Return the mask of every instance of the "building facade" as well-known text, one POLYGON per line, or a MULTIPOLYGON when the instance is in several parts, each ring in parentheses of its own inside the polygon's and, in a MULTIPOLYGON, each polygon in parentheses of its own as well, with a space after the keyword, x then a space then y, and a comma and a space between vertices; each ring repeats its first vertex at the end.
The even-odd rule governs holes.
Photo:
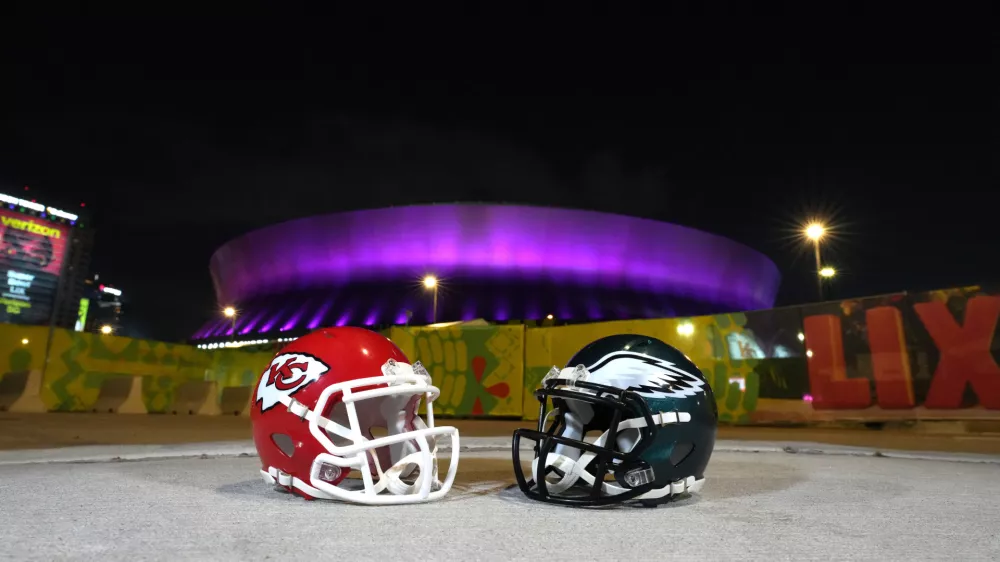
POLYGON ((686 316, 772 307, 781 279, 775 264, 763 254, 729 239, 674 224, 598 212, 513 205, 450 204, 399 207, 309 217, 255 230, 217 249, 209 265, 220 310, 233 306, 237 317, 213 316, 192 338, 195 342, 262 341, 294 336, 322 326, 351 325, 374 327, 481 319, 490 322, 587 322, 620 319, 686 316))

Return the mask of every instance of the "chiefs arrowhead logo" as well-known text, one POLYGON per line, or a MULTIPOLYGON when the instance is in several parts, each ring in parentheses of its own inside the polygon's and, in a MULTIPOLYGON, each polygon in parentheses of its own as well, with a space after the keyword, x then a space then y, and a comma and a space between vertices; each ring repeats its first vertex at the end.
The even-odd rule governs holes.
POLYGON ((276 356, 272 361, 268 369, 264 371, 257 388, 256 402, 260 403, 261 411, 264 412, 280 403, 281 396, 291 396, 317 380, 329 370, 328 366, 318 359, 310 355, 301 353, 287 353, 276 356))

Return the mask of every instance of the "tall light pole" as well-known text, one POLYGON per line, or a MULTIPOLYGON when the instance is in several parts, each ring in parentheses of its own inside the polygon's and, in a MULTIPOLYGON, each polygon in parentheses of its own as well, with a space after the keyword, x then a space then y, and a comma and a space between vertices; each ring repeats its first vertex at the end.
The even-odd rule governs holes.
POLYGON ((820 301, 823 301, 823 269, 821 259, 820 246, 820 242, 826 233, 826 229, 822 224, 814 222, 808 225, 805 230, 806 237, 812 241, 814 245, 816 266, 818 292, 820 301))
POLYGON ((236 330, 236 326, 237 312, 235 308, 230 306, 224 308, 223 312, 224 316, 231 319, 231 341, 235 341, 236 330))
POLYGON ((433 300, 432 323, 436 324, 437 307, 438 299, 438 281, 436 277, 432 275, 426 275, 423 280, 423 284, 425 288, 433 291, 433 300))

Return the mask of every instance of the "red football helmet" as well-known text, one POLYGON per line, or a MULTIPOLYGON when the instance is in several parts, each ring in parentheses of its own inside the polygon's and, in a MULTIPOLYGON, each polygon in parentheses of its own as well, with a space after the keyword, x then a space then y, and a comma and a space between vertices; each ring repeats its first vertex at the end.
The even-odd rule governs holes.
POLYGON ((277 353, 255 387, 251 412, 254 442, 262 463, 264 481, 310 499, 337 499, 368 504, 398 504, 440 499, 450 490, 458 466, 459 435, 455 427, 434 427, 433 402, 440 392, 421 363, 411 364, 401 350, 382 335, 362 328, 338 327, 320 329, 291 342, 277 353), (451 438, 451 461, 445 481, 438 481, 437 440, 446 434, 451 438), (427 400, 427 424, 416 414, 421 396, 427 400), (362 487, 355 478, 347 478, 352 470, 359 471, 362 487), (384 436, 374 437, 372 428, 385 428, 384 436))

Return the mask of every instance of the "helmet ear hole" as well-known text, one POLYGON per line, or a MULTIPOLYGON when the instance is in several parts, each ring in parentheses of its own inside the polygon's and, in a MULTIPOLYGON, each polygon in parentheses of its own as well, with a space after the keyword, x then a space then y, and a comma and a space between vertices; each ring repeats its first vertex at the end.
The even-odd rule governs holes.
POLYGON ((295 448, 292 438, 285 434, 279 433, 271 434, 271 440, 280 451, 287 457, 291 458, 294 454, 295 448))
POLYGON ((682 462, 693 452, 694 448, 693 443, 683 442, 685 443, 676 443, 669 458, 669 462, 674 466, 678 465, 682 462))

